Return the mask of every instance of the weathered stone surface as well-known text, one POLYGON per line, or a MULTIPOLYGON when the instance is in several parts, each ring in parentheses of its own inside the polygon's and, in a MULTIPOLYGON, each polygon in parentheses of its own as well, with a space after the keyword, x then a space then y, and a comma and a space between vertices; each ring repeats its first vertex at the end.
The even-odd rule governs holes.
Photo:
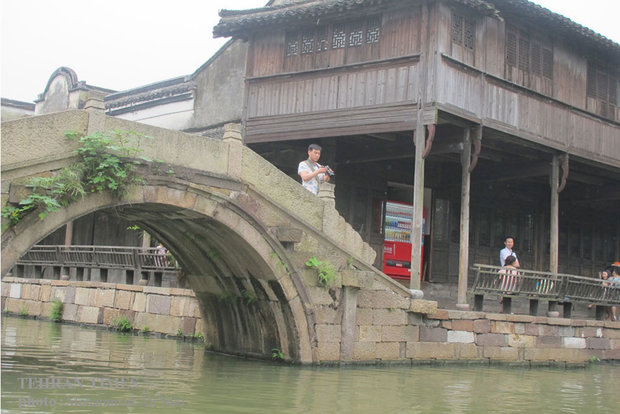
POLYGON ((317 345, 319 357, 321 361, 338 361, 340 358, 340 342, 325 342, 319 341, 317 345))
POLYGON ((444 319, 439 317, 437 307, 437 302, 428 300, 418 299, 411 299, 410 304, 409 311, 415 313, 419 313, 427 315, 433 315, 433 317, 439 319, 444 319))
MULTIPOLYGON (((333 324, 340 323, 340 319, 341 315, 340 316, 336 309, 328 306, 316 306, 315 315, 315 320, 317 324, 333 324)), ((356 319, 359 319, 359 308, 358 311, 356 319)))
POLYGON ((146 310, 149 313, 165 315, 169 315, 171 307, 171 297, 153 294, 147 295, 146 310))
POLYGON ((591 349, 595 349, 606 350, 611 349, 611 346, 610 339, 606 338, 596 338, 592 337, 590 338, 586 338, 586 347, 591 349))
POLYGON ((437 311, 427 315, 428 320, 429 319, 438 319, 442 320, 447 319, 445 320, 450 319, 449 315, 447 310, 442 309, 438 309, 437 311))
POLYGON ((403 325, 398 325, 396 326, 384 326, 381 331, 381 336, 380 340, 383 342, 413 342, 419 340, 419 326, 403 325))
POLYGON ((115 298, 116 291, 113 289, 97 289, 92 293, 92 298, 93 302, 91 302, 91 306, 104 307, 113 307, 115 298))
POLYGON ((376 344, 376 358, 383 360, 396 360, 400 359, 400 342, 381 342, 376 344))
POLYGON ((22 284, 16 283, 12 283, 10 287, 9 297, 15 299, 19 299, 21 298, 22 288, 22 284))
POLYGON ((568 326, 572 325, 571 324, 571 319, 562 318, 558 318, 548 317, 547 319, 547 323, 551 325, 568 326))
POLYGON ((318 325, 317 323, 316 328, 317 338, 319 342, 340 342, 341 338, 341 325, 318 325))
POLYGON ((403 325, 407 324, 407 314, 404 310, 398 309, 373 309, 373 325, 403 325))
POLYGON ((585 338, 592 337, 601 338, 603 335, 603 328, 599 327, 580 327, 575 329, 575 336, 582 337, 587 337, 585 338))
POLYGON ((447 342, 452 343, 474 343, 474 333, 470 331, 458 331, 452 330, 447 332, 447 342))
POLYGON ((575 328, 571 326, 560 326, 558 330, 559 337, 560 336, 565 337, 571 337, 575 336, 575 328))
POLYGON ((536 347, 541 348, 561 348, 562 346, 562 338, 558 336, 538 336, 535 341, 536 347))
POLYGON ((499 334, 489 333, 487 334, 476 334, 476 344, 480 346, 484 346, 499 347, 507 346, 508 342, 507 341, 507 334, 499 334))
POLYGON ((559 336, 559 326, 555 326, 549 325, 543 324, 545 325, 540 325, 541 331, 540 335, 545 336, 559 336))
POLYGON ((519 349, 513 347, 491 346, 483 346, 482 357, 487 358, 494 361, 518 361, 518 357, 519 349))
POLYGON ((448 314, 450 318, 454 320, 458 320, 462 319, 463 320, 470 319, 472 320, 484 318, 486 314, 483 312, 468 311, 454 310, 448 310, 448 314))
POLYGON ((507 335, 508 341, 508 345, 511 347, 515 347, 520 348, 527 347, 529 348, 534 346, 534 336, 524 335, 512 334, 507 335))
POLYGON ((78 305, 74 304, 64 304, 63 307, 63 315, 62 319, 65 320, 70 321, 74 321, 72 322, 78 321, 78 305))
POLYGON ((22 293, 23 299, 36 300, 36 301, 40 300, 40 293, 41 289, 40 285, 32 284, 30 285, 24 285, 24 287, 28 287, 28 289, 22 293))
POLYGON ((97 307, 87 306, 79 306, 77 313, 77 321, 83 323, 96 324, 99 320, 99 316, 101 309, 97 307))
POLYGON ((605 337, 611 339, 620 339, 620 329, 614 329, 604 328, 603 331, 603 337, 605 337))
POLYGON ((577 349, 586 348, 586 339, 584 338, 568 337, 563 337, 562 339, 563 347, 566 348, 575 348, 577 349))
POLYGON ((26 308, 28 315, 33 316, 41 316, 42 312, 42 303, 39 301, 29 300, 27 301, 26 302, 26 308))
POLYGON ((355 342, 353 349, 353 360, 358 361, 370 361, 376 359, 376 342, 355 342))
POLYGON ((74 304, 87 306, 91 304, 90 299, 90 297, 91 289, 79 287, 75 289, 75 297, 74 302, 76 303, 74 304))
POLYGON ((473 331, 476 333, 489 333, 491 330, 491 321, 487 319, 479 319, 481 320, 477 320, 473 321, 473 331))
POLYGON ((473 332, 474 330, 474 323, 477 321, 471 320, 454 320, 452 324, 452 329, 456 331, 466 331, 473 332))
POLYGON ((493 333, 506 334, 510 334, 514 333, 514 324, 509 322, 497 321, 492 321, 491 326, 491 332, 493 333))
POLYGON ((41 288, 40 296, 40 300, 44 302, 48 302, 51 301, 51 289, 52 291, 51 285, 42 285, 41 288))
POLYGON ((103 311, 103 324, 110 326, 111 326, 114 320, 120 317, 120 310, 118 309, 108 308, 104 308, 103 311))
POLYGON ((144 312, 146 309, 146 304, 147 298, 146 294, 140 292, 136 292, 134 297, 133 304, 131 308, 131 310, 138 312, 144 312))
MULTIPOLYGON (((334 301, 326 288, 312 286, 307 288, 312 298, 314 304, 319 305, 333 305, 334 301)), ((291 290, 295 288, 291 288, 291 290)))
POLYGON ((411 343, 407 343, 406 352, 406 357, 416 360, 448 360, 455 359, 455 354, 456 344, 452 343, 421 342, 413 342, 411 343))
MULTIPOLYGON (((524 351, 524 359, 530 361, 536 362, 549 361, 562 361, 570 363, 576 363, 585 362, 591 357, 588 353, 579 349, 550 349, 526 348, 524 351)), ((510 349, 516 349, 515 347, 510 349)))
POLYGON ((533 324, 525 324, 525 332, 523 332, 527 335, 538 336, 540 333, 540 329, 539 325, 533 324))
POLYGON ((190 317, 183 317, 182 320, 182 331, 184 335, 194 335, 196 326, 196 318, 190 317))
POLYGON ((363 326, 359 326, 357 330, 356 340, 363 342, 380 342, 382 334, 382 326, 365 325, 363 326))
POLYGON ((456 358, 460 360, 469 360, 476 359, 480 358, 479 351, 482 352, 482 348, 480 348, 476 345, 472 343, 455 343, 455 350, 456 358))
POLYGON ((368 308, 366 309, 362 309, 358 307, 357 311, 356 324, 359 325, 371 325, 372 323, 373 317, 373 313, 372 309, 368 308))
POLYGON ((419 340, 422 342, 447 342, 447 330, 443 328, 432 328, 421 326, 419 329, 419 340))
POLYGON ((114 307, 120 309, 131 309, 132 299, 135 293, 131 291, 121 290, 117 290, 115 296, 114 307))

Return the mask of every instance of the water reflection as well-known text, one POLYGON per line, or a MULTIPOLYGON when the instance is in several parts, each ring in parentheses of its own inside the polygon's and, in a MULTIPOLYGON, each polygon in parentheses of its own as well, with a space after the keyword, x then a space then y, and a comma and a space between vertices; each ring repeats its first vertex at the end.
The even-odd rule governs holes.
POLYGON ((513 413, 529 412, 616 413, 620 404, 619 390, 620 366, 604 365, 581 369, 535 369, 477 366, 408 367, 404 366, 325 368, 286 366, 258 361, 250 361, 207 353, 201 345, 150 337, 125 335, 103 330, 24 319, 2 317, 2 412, 109 412, 190 413, 197 412, 220 413, 305 413, 309 412, 366 413, 476 413, 494 411, 513 413), (43 403, 55 400, 55 408, 43 403), (92 406, 96 401, 108 407, 92 406), (109 407, 116 400, 117 406, 109 407))

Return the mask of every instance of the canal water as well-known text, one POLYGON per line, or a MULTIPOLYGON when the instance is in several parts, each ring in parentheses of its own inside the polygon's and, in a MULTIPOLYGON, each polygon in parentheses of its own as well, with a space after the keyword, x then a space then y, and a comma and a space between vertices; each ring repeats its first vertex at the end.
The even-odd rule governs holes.
POLYGON ((124 334, 100 329, 3 316, 1 329, 2 359, 2 413, 58 412, 67 413, 340 413, 480 413, 492 412, 513 413, 620 413, 620 365, 599 364, 573 369, 451 365, 433 366, 303 367, 217 355, 205 351, 205 345, 150 336, 124 334))

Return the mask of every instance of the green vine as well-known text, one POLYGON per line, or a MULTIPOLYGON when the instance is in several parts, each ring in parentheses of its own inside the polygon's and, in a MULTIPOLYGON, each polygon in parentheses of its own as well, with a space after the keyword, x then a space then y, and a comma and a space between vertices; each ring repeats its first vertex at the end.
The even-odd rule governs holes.
POLYGON ((320 286, 326 287, 330 284, 335 280, 337 275, 335 270, 333 266, 327 261, 321 262, 317 258, 313 256, 304 264, 308 267, 317 270, 317 279, 320 286))
POLYGON ((106 133, 95 133, 84 136, 75 132, 64 133, 68 139, 78 139, 80 144, 76 151, 78 158, 77 162, 49 177, 34 177, 28 180, 25 186, 30 189, 30 193, 16 204, 3 207, 1 211, 1 216, 7 219, 10 226, 14 226, 28 213, 35 210, 39 211, 39 217, 42 221, 46 215, 59 209, 84 196, 88 193, 109 191, 117 197, 122 196, 130 185, 142 182, 141 178, 136 175, 137 165, 141 160, 150 161, 144 157, 140 156, 142 141, 148 137, 135 132, 110 131, 106 133))

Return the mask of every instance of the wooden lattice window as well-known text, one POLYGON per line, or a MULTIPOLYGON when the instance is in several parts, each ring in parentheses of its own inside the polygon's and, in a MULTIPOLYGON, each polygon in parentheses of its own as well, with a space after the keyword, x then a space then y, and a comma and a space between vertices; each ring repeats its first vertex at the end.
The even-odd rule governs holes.
POLYGON ((298 34, 296 33, 287 33, 286 38, 286 55, 287 57, 296 56, 299 54, 299 43, 298 34))
POLYGON ((517 68, 521 71, 537 76, 553 79, 553 53, 551 49, 538 40, 531 39, 527 32, 511 28, 507 28, 506 35, 506 65, 517 68))
POLYGON ((369 44, 378 43, 380 39, 381 29, 381 18, 377 16, 378 17, 372 17, 368 19, 366 27, 366 43, 369 44))
POLYGON ((346 30, 344 24, 339 24, 334 26, 332 37, 332 49, 336 49, 345 48, 346 44, 346 30))
POLYGON ((602 115, 608 117, 612 117, 615 111, 613 108, 618 106, 618 87, 619 89, 618 78, 612 72, 594 64, 588 63, 587 80, 587 97, 596 99, 602 104, 597 112, 602 115))
POLYGON ((351 47, 362 46, 364 41, 364 33, 363 22, 356 22, 352 26, 348 36, 348 46, 351 47))
POLYGON ((475 40, 475 21, 457 13, 452 13, 452 42, 470 50, 474 50, 475 40))
POLYGON ((314 52, 314 48, 315 36, 314 32, 305 32, 302 34, 301 41, 301 54, 309 54, 314 52))
POLYGON ((329 42, 328 37, 328 28, 325 26, 321 26, 317 28, 316 47, 316 51, 319 52, 324 52, 328 50, 328 46, 329 42))

